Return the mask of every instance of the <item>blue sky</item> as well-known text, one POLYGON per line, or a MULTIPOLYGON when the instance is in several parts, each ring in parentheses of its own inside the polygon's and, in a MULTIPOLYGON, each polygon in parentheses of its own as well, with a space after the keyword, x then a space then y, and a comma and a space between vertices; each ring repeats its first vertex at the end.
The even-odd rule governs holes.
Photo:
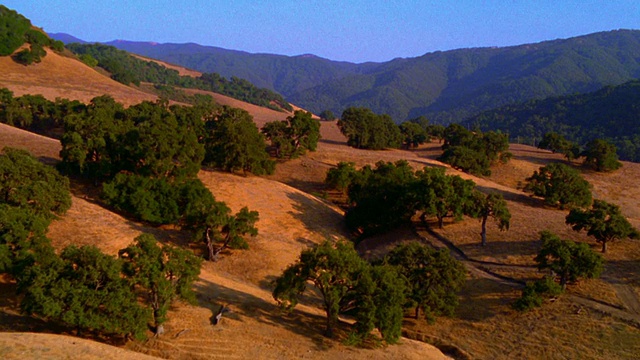
POLYGON ((64 32, 88 41, 108 41, 117 39, 180 43, 191 42, 243 51, 289 55, 312 54, 331 59, 355 62, 374 61, 386 61, 398 57, 413 57, 440 50, 475 47, 516 45, 577 36, 595 32, 619 29, 640 29, 640 0, 528 0, 451 0, 447 1, 381 0, 308 0, 288 1, 282 0, 260 1, 236 0, 211 1, 199 0, 131 0, 127 1, 99 0, 2 0, 2 4, 21 13, 48 32, 64 32))

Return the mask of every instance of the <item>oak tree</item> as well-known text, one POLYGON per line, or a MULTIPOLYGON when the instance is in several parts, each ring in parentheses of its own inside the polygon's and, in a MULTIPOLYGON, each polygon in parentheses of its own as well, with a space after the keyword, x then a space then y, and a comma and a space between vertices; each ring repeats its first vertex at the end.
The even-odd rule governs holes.
POLYGON ((640 239, 640 232, 631 225, 621 212, 619 206, 600 200, 595 200, 590 209, 572 209, 566 218, 566 223, 571 226, 573 230, 577 231, 586 230, 588 236, 593 236, 597 242, 602 244, 602 253, 606 252, 608 243, 626 238, 636 239, 640 239))

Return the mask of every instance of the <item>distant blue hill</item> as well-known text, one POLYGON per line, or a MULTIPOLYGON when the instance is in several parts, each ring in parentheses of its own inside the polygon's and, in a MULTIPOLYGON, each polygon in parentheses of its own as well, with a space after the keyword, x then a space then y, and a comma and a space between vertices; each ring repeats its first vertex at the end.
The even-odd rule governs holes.
POLYGON ((55 40, 61 41, 65 44, 74 43, 79 43, 83 44, 89 42, 80 39, 68 34, 64 33, 49 33, 48 36, 55 40))

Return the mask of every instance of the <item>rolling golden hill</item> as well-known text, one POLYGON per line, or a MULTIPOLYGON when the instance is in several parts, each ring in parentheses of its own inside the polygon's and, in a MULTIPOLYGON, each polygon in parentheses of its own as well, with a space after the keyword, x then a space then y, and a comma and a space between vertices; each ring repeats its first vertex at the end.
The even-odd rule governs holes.
MULTIPOLYGON (((490 226, 488 247, 479 246, 479 222, 471 219, 429 231, 420 225, 363 241, 358 249, 366 255, 380 254, 398 242, 415 239, 443 247, 442 238, 465 255, 470 275, 461 295, 461 306, 453 319, 441 318, 433 325, 407 318, 405 325, 407 336, 431 342, 456 354, 467 354, 472 358, 502 359, 523 358, 632 358, 640 352, 640 322, 634 325, 640 291, 640 242, 622 241, 611 245, 602 279, 583 281, 570 290, 570 294, 529 313, 521 314, 511 309, 510 304, 520 293, 520 285, 488 276, 494 274, 520 281, 526 281, 542 276, 535 271, 533 259, 539 246, 539 231, 548 229, 565 238, 595 244, 583 233, 576 233, 564 224, 565 211, 546 207, 520 190, 525 178, 539 167, 552 161, 564 161, 556 154, 522 145, 512 145, 513 161, 494 168, 492 177, 480 178, 461 173, 437 161, 439 144, 432 143, 410 151, 399 150, 371 151, 349 148, 334 122, 322 122, 322 138, 316 151, 294 160, 279 163, 275 174, 267 177, 245 177, 210 171, 201 171, 199 177, 218 199, 224 201, 235 211, 244 206, 260 211, 259 236, 249 240, 250 250, 226 254, 218 262, 205 264, 196 287, 199 303, 195 306, 181 304, 173 309, 166 326, 167 334, 143 343, 131 342, 125 348, 154 356, 179 359, 234 358, 439 359, 445 356, 431 345, 405 338, 398 345, 372 350, 351 348, 322 337, 323 312, 312 298, 289 315, 280 314, 270 294, 269 282, 294 260, 301 250, 327 238, 346 237, 341 210, 316 196, 324 192, 323 181, 327 170, 341 161, 352 161, 361 166, 379 161, 407 160, 416 168, 427 166, 446 167, 450 173, 473 179, 483 191, 498 191, 506 197, 513 217, 510 230, 504 233, 490 226), (233 310, 218 326, 211 326, 210 318, 222 304, 233 310), (614 309, 630 316, 626 321, 614 309)), ((59 249, 70 244, 93 244, 112 254, 129 244, 140 232, 150 232, 162 241, 186 245, 188 236, 172 227, 151 227, 131 221, 100 206, 98 202, 79 187, 74 189, 73 205, 67 214, 52 224, 48 235, 59 249)), ((38 69, 7 63, 8 72, 0 73, 0 86, 7 86, 16 93, 39 93, 45 89, 49 98, 59 96, 86 101, 102 90, 120 101, 149 100, 153 96, 117 83, 74 60, 50 53, 37 67, 47 68, 48 75, 40 74, 38 69)), ((611 174, 584 173, 597 197, 620 205, 634 226, 640 226, 640 191, 636 183, 640 175, 640 164, 625 163, 622 169, 611 174)), ((58 160, 59 142, 0 124, 0 146, 23 147, 50 164, 58 160)), ((287 114, 216 96, 217 102, 243 108, 253 114, 257 124, 283 119, 287 114)), ((16 341, 13 334, 1 334, 0 341, 11 349, 29 347, 16 341)), ((18 316, 14 304, 3 300, 1 311, 18 316)), ((77 349, 69 346, 59 354, 72 357, 77 349)), ((42 335, 54 344, 59 335, 42 335)))

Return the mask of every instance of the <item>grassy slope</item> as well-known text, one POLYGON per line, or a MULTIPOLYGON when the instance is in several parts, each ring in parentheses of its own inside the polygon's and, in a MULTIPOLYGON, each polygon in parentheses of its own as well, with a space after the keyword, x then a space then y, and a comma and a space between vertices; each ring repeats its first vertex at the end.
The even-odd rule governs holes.
MULTIPOLYGON (((226 201, 235 211, 246 205, 260 212, 259 235, 250 241, 251 251, 227 255, 220 262, 205 264, 198 286, 199 306, 178 306, 167 326, 168 336, 141 344, 128 344, 131 348, 148 354, 165 357, 197 356, 219 352, 219 358, 239 358, 298 358, 303 356, 313 358, 332 358, 343 357, 344 347, 338 343, 327 340, 321 334, 323 323, 322 312, 315 307, 302 306, 291 315, 282 317, 270 296, 268 282, 280 273, 285 266, 295 260, 300 250, 327 237, 345 236, 340 210, 300 191, 271 180, 202 171, 200 176, 218 199, 226 201), (227 305, 234 311, 220 326, 212 327, 208 319, 221 303, 227 305), (172 337, 186 329, 179 337, 172 337)), ((59 249, 71 243, 79 245, 93 244, 112 254, 129 244, 139 232, 151 232, 163 241, 185 245, 188 241, 185 235, 170 228, 153 228, 129 221, 97 205, 89 194, 79 187, 74 187, 73 206, 65 216, 52 224, 48 235, 59 249)), ((28 149, 35 155, 52 161, 56 159, 60 147, 59 142, 0 124, 0 146, 13 146, 28 149)), ((374 352, 363 350, 349 350, 347 358, 360 359, 365 357, 384 358, 442 358, 432 346, 406 339, 402 345, 374 352)), ((17 308, 7 305, 5 311, 17 316, 17 308)))
POLYGON ((26 94, 42 94, 45 98, 53 100, 57 97, 72 99, 87 102, 94 97, 108 94, 127 106, 139 103, 144 100, 154 100, 158 97, 124 85, 101 74, 77 60, 59 55, 47 49, 47 56, 43 58, 41 63, 27 66, 16 63, 9 57, 0 57, 0 87, 6 87, 13 91, 15 96, 20 96, 26 94))

